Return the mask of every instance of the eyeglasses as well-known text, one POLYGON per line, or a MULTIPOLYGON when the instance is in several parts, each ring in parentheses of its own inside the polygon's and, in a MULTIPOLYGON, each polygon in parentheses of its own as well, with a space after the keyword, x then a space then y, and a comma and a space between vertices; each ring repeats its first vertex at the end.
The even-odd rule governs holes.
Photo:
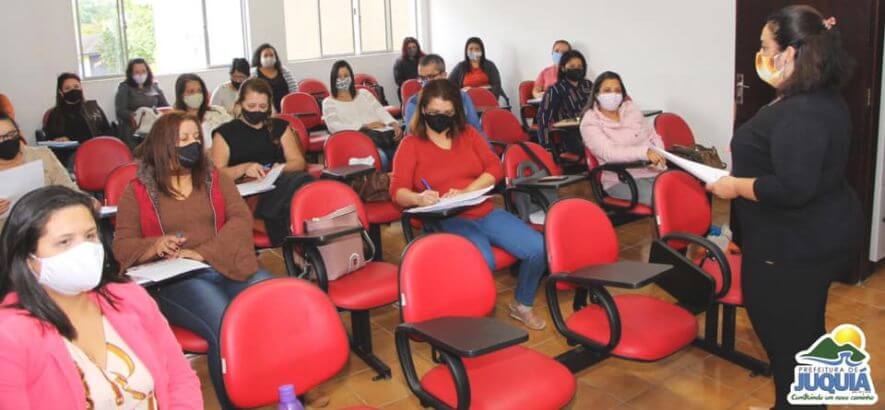
POLYGON ((418 82, 423 85, 430 81, 431 81, 438 78, 442 73, 441 72, 437 72, 437 73, 426 76, 418 76, 418 82))
POLYGON ((0 135, 0 141, 7 141, 13 139, 17 139, 21 136, 18 130, 13 130, 5 134, 0 135))
POLYGON ((426 115, 443 115, 449 117, 454 117, 455 114, 454 111, 437 112, 435 111, 428 111, 423 113, 426 115))

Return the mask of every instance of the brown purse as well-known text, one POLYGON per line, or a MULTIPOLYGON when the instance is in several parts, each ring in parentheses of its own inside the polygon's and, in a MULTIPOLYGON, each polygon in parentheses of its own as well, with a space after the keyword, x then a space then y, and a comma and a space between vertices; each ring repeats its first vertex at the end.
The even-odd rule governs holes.
POLYGON ((698 144, 693 144, 690 146, 675 144, 667 151, 671 153, 686 159, 719 169, 726 169, 727 165, 720 158, 715 148, 705 146, 698 144))
MULTIPOLYGON (((335 280, 364 266, 367 262, 364 255, 363 238, 360 232, 338 238, 327 244, 317 247, 324 264, 327 278, 331 281, 335 280)), ((308 233, 316 231, 337 228, 362 227, 354 205, 349 205, 324 216, 305 220, 305 229, 308 233)))
POLYGON ((392 200, 389 193, 390 181, 389 174, 380 171, 376 171, 369 174, 357 176, 350 183, 351 186, 363 202, 382 202, 392 200))

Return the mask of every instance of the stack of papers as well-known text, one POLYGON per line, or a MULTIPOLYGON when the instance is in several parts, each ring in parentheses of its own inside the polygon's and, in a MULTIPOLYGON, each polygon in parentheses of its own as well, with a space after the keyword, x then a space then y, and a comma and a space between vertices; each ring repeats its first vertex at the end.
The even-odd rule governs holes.
POLYGON ((477 205, 483 202, 491 196, 485 195, 494 188, 494 186, 490 186, 483 189, 460 194, 450 197, 442 199, 435 204, 426 206, 411 208, 407 211, 414 213, 427 213, 443 211, 448 209, 469 206, 477 205))
POLYGON ((709 184, 717 181, 722 177, 730 175, 729 171, 711 167, 697 162, 691 161, 668 152, 658 147, 651 147, 656 151, 665 157, 670 162, 696 177, 705 183, 709 184))
POLYGON ((25 163, 19 166, 2 171, 0 171, 0 188, 0 197, 10 201, 9 210, 2 214, 0 214, 0 218, 6 218, 14 205, 24 195, 45 185, 42 160, 25 163))
POLYGON ((280 176, 284 167, 284 164, 278 164, 271 169, 263 179, 245 183, 237 184, 238 192, 244 197, 261 193, 273 190, 275 187, 274 183, 280 176))
POLYGON ((209 266, 201 262, 188 259, 169 259, 137 266, 129 268, 126 272, 127 275, 134 279, 137 283, 141 285, 153 283, 158 283, 186 273, 201 269, 209 268, 209 266))

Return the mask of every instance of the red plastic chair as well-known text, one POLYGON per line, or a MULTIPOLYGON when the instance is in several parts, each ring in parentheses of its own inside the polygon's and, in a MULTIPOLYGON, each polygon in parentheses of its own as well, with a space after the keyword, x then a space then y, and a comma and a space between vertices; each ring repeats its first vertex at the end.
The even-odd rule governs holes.
POLYGON ((651 216, 653 212, 650 206, 639 203, 635 180, 626 169, 645 167, 646 162, 639 162, 622 164, 610 163, 600 165, 598 160, 590 150, 585 147, 585 161, 589 171, 588 176, 595 202, 601 205, 609 214, 614 224, 618 225, 651 216), (630 200, 615 198, 608 195, 602 184, 602 172, 613 172, 617 174, 619 179, 630 187, 632 196, 630 200))
POLYGON ((523 126, 527 128, 530 126, 529 121, 533 121, 537 114, 538 106, 527 103, 529 100, 534 98, 533 91, 535 82, 531 80, 519 82, 518 90, 520 109, 520 114, 523 126))
POLYGON ((114 169, 133 160, 132 154, 126 144, 114 137, 100 136, 86 141, 79 146, 74 157, 74 172, 77 184, 83 191, 98 193, 103 191, 108 177, 114 169))
POLYGON ((417 79, 409 79, 404 82, 401 86, 401 90, 402 104, 405 105, 411 97, 421 91, 421 86, 417 79))
POLYGON ((669 149, 674 145, 690 146, 694 144, 695 140, 692 132, 689 126, 682 117, 674 113, 662 113, 655 118, 654 123, 655 131, 661 136, 665 149, 669 149))
POLYGON ((357 86, 362 85, 368 85, 373 86, 379 84, 378 80, 373 76, 369 74, 363 73, 356 73, 354 77, 354 82, 357 86))
POLYGON ((736 308, 742 306, 741 265, 742 255, 724 250, 705 238, 710 229, 712 218, 712 211, 709 197, 701 182, 683 171, 666 171, 656 178, 653 190, 653 204, 657 239, 653 245, 649 262, 670 262, 662 259, 661 248, 667 248, 691 259, 692 263, 705 271, 715 282, 715 302, 705 312, 705 336, 696 343, 700 347, 759 374, 768 374, 768 364, 735 350, 736 308), (695 257, 687 254, 689 243, 703 250, 702 256, 695 257), (723 309, 721 339, 719 337, 719 317, 720 305, 723 309))
MULTIPOLYGON (((298 137, 301 150, 306 159, 308 154, 307 150, 310 144, 310 134, 303 122, 294 116, 289 114, 277 114, 273 117, 282 119, 288 122, 291 129, 295 132, 298 137)), ((307 167, 306 171, 315 178, 320 178, 324 169, 323 164, 307 163, 307 167)))
POLYGON ((550 153, 537 143, 525 142, 521 144, 512 144, 507 147, 502 160, 504 171, 506 186, 503 196, 506 209, 528 222, 533 229, 540 231, 544 229, 543 223, 536 223, 527 215, 521 215, 514 201, 514 196, 521 193, 530 197, 532 202, 545 212, 552 203, 540 189, 533 189, 517 186, 513 183, 518 179, 532 177, 536 171, 542 171, 547 170, 549 176, 562 176, 563 172, 550 153), (531 150, 542 163, 538 165, 525 149, 531 150))
MULTIPOLYGON (((691 344, 697 333, 698 323, 693 313, 677 305, 646 295, 634 293, 611 295, 605 287, 640 288, 672 272, 661 265, 654 266, 638 262, 618 262, 618 242, 614 229, 604 211, 590 201, 577 198, 560 200, 549 209, 546 223, 545 238, 549 268, 553 274, 548 279, 546 288, 549 308, 557 330, 571 342, 582 346, 566 353, 557 358, 575 371, 611 356, 640 361, 654 361, 662 359, 691 344), (557 289, 560 283, 579 287, 575 294, 573 314, 565 320, 562 315, 557 289), (592 303, 587 305, 588 292, 592 303)), ((707 281, 707 287, 712 290, 712 281, 707 281)))
POLYGON ((320 105, 324 99, 330 96, 330 92, 325 83, 317 79, 311 78, 306 78, 298 82, 298 91, 309 94, 314 97, 320 105))
MULTIPOLYGON (((307 129, 313 133, 314 131, 325 130, 325 124, 322 118, 322 110, 316 100, 309 94, 301 92, 287 94, 281 101, 281 108, 282 114, 289 114, 301 120, 307 129)), ((321 152, 324 143, 328 136, 327 134, 310 135, 309 143, 307 147, 307 152, 321 152)))
POLYGON ((493 149, 499 157, 501 156, 510 144, 529 141, 530 137, 521 126, 518 119, 508 110, 497 108, 485 112, 481 119, 481 124, 484 134, 488 137, 493 149))
POLYGON ((335 308, 326 294, 309 282, 292 278, 277 278, 257 283, 238 294, 226 309, 222 323, 220 339, 221 354, 225 364, 224 383, 230 402, 238 408, 251 408, 273 405, 278 401, 278 387, 285 384, 294 384, 297 395, 302 395, 337 374, 345 365, 349 356, 347 334, 335 308))
POLYGON ((471 99, 477 111, 480 115, 484 115, 485 112, 499 107, 498 101, 494 94, 489 89, 478 87, 474 87, 467 90, 468 95, 471 99))
POLYGON ((365 230, 368 226, 368 219, 362 202, 354 191, 348 186, 340 182, 328 180, 320 180, 308 184, 299 189, 293 197, 291 205, 291 237, 287 238, 284 244, 284 255, 287 271, 290 276, 302 274, 315 277, 320 288, 327 292, 332 302, 337 308, 351 313, 352 333, 351 349, 364 361, 376 371, 378 379, 390 377, 390 368, 373 354, 369 310, 394 303, 398 296, 395 265, 383 262, 370 261, 363 268, 330 282, 326 276, 324 263, 317 248, 335 238, 335 234, 329 234, 320 239, 305 233, 305 222, 312 218, 321 217, 347 206, 355 206, 363 228, 360 232, 364 239, 364 243, 371 247, 371 243, 365 230), (294 263, 293 252, 299 252, 306 262, 306 269, 301 269, 294 263))
MULTIPOLYGON (((366 135, 358 131, 341 131, 329 137, 324 147, 324 156, 325 166, 329 169, 348 166, 351 158, 360 158, 373 157, 376 172, 381 172, 381 160, 374 142, 366 135)), ((380 202, 368 202, 364 203, 369 224, 369 235, 376 247, 376 259, 382 256, 381 225, 391 223, 401 219, 401 209, 391 201, 382 201, 380 202)))
POLYGON ((418 239, 407 247, 400 267, 399 278, 403 322, 396 330, 397 353, 409 386, 424 407, 465 409, 469 408, 560 409, 574 397, 576 386, 574 378, 566 367, 543 354, 519 344, 529 339, 527 333, 488 316, 494 311, 497 290, 492 276, 479 250, 465 238, 451 234, 433 234, 418 239), (410 343, 427 343, 439 353, 441 362, 419 378, 413 362, 410 343))

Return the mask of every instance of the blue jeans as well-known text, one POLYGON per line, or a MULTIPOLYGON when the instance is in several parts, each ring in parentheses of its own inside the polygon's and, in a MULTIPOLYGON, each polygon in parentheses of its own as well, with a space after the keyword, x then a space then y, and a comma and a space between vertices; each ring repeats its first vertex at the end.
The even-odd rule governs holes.
POLYGON ((482 218, 472 220, 459 217, 453 217, 440 221, 440 225, 443 231, 459 235, 465 237, 478 247, 491 270, 496 270, 492 248, 494 246, 501 248, 520 260, 515 298, 520 303, 527 306, 532 306, 542 275, 547 269, 543 236, 512 214, 500 209, 495 209, 482 218))
POLYGON ((219 344, 222 319, 225 309, 237 294, 253 284, 273 277, 261 269, 248 280, 241 282, 228 279, 213 269, 209 268, 196 273, 189 278, 159 287, 152 292, 163 314, 171 324, 185 328, 197 334, 206 340, 209 346, 208 357, 209 374, 220 402, 224 404, 227 400, 224 390, 219 344))

